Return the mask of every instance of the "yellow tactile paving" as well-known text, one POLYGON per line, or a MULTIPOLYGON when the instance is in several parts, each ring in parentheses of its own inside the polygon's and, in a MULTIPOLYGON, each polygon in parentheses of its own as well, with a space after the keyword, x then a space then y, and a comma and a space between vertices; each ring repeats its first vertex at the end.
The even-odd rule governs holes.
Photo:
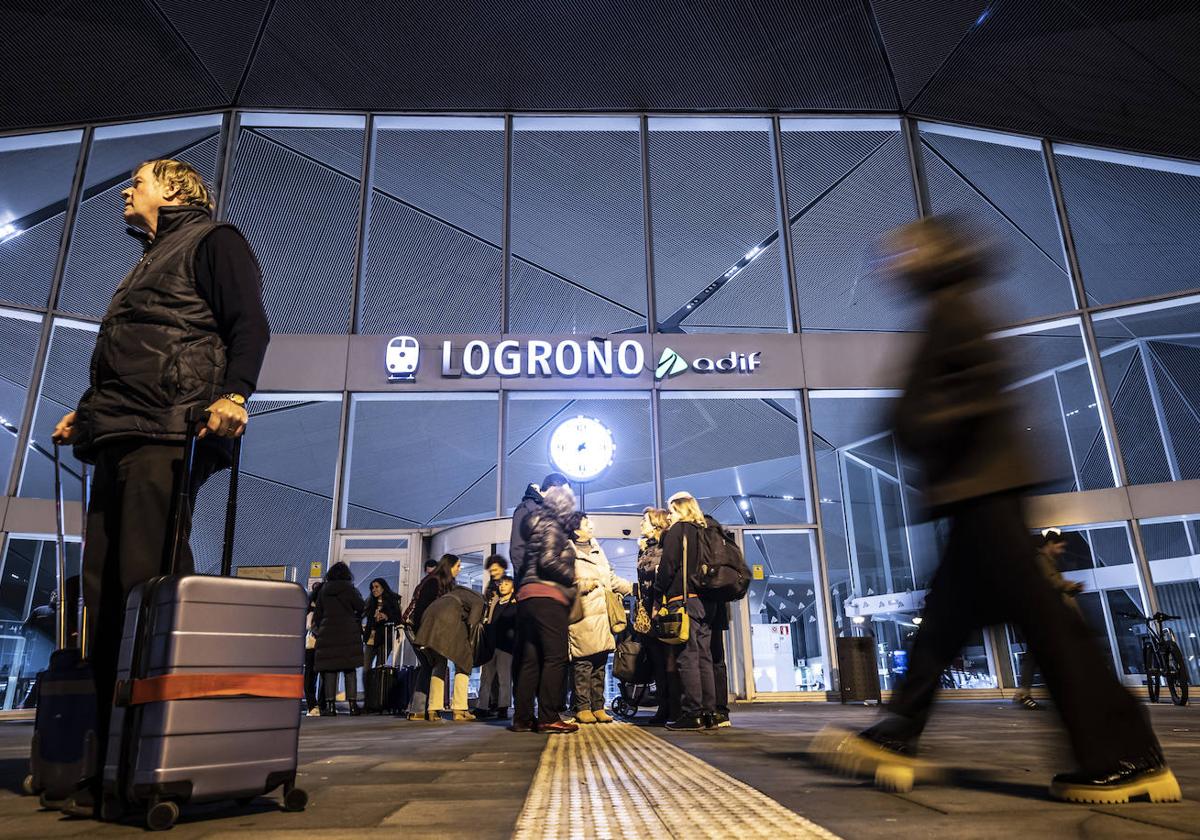
POLYGON ((695 838, 726 838, 779 840, 783 838, 837 840, 835 835, 789 810, 757 790, 729 776, 672 744, 630 724, 584 725, 577 734, 549 738, 514 833, 519 840, 652 837, 695 838))

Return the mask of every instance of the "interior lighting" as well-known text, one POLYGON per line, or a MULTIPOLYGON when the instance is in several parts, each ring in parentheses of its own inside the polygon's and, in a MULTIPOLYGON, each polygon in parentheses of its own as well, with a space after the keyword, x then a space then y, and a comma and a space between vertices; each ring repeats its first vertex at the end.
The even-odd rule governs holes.
POLYGON ((865 617, 861 616, 852 616, 852 622, 857 625, 861 625, 861 624, 865 623, 865 617))
POLYGON ((913 624, 915 625, 919 625, 923 622, 923 618, 919 616, 913 618, 913 624))

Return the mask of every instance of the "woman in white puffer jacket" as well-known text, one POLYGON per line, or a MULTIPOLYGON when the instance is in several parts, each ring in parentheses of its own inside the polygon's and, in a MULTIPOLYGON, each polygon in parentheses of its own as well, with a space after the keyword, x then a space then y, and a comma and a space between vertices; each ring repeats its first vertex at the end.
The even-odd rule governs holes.
POLYGON ((612 722, 605 710, 605 676, 608 657, 615 648, 615 640, 609 623, 606 591, 612 591, 624 596, 632 593, 632 583, 615 575, 605 554, 593 536, 592 526, 585 513, 575 512, 568 518, 566 529, 572 540, 576 555, 575 570, 578 595, 583 605, 583 619, 569 626, 569 648, 573 672, 573 706, 576 723, 612 722))

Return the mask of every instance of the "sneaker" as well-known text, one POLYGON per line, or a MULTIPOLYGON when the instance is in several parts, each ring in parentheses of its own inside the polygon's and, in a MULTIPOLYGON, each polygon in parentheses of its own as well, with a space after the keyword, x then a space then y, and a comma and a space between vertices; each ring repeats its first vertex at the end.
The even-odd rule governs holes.
POLYGON ((496 720, 507 720, 509 715, 508 708, 507 707, 496 710, 496 711, 494 716, 496 720))
POLYGON ((507 727, 507 731, 520 733, 527 732, 535 732, 538 730, 533 723, 514 721, 507 727))
POLYGON ((306 717, 315 717, 320 715, 320 708, 315 706, 307 710, 306 717))
POLYGON ((646 727, 662 728, 666 726, 671 721, 667 715, 661 715, 656 713, 645 722, 646 727))
POLYGON ((469 710, 476 720, 484 720, 489 719, 494 715, 490 710, 479 708, 474 708, 469 710))
POLYGON ((889 792, 906 793, 911 791, 916 781, 936 781, 941 775, 932 765, 915 757, 913 745, 866 736, 865 732, 857 734, 835 727, 824 727, 810 744, 810 753, 820 762, 846 775, 873 777, 876 787, 889 792))
POLYGON ((715 730, 716 728, 715 715, 711 713, 706 713, 701 716, 701 719, 706 730, 715 730))
POLYGON ((1099 773, 1076 772, 1056 775, 1051 784, 1049 790, 1051 796, 1062 801, 1097 804, 1126 804, 1136 797, 1146 796, 1150 802, 1179 802, 1182 798, 1181 788, 1175 776, 1158 757, 1132 761, 1122 761, 1110 771, 1099 773))
POLYGON ((477 720, 476 716, 470 712, 465 710, 453 710, 451 717, 451 721, 456 722, 468 722, 477 720))
POLYGON ((584 709, 577 712, 574 716, 574 722, 580 724, 593 724, 599 722, 597 717, 590 709, 584 709))
POLYGON ((670 730, 675 731, 697 731, 705 729, 705 721, 699 716, 682 716, 674 721, 666 723, 665 727, 670 730))
POLYGON ((607 710, 601 709, 593 711, 593 715, 596 722, 601 723, 609 723, 614 721, 614 718, 608 714, 607 710))
POLYGON ((1044 707, 1040 704, 1030 695, 1017 695, 1013 697, 1013 704, 1026 710, 1033 711, 1037 711, 1044 710, 1044 707))
POLYGON ((713 717, 715 728, 730 728, 732 725, 728 713, 718 712, 713 715, 713 717))

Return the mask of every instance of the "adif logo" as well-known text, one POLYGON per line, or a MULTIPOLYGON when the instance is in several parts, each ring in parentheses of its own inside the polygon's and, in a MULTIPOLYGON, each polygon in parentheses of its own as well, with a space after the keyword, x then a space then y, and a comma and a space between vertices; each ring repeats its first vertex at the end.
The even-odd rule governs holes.
POLYGON ((416 339, 408 336, 398 336, 389 341, 386 353, 386 366, 389 381, 414 381, 419 363, 420 348, 416 339))
POLYGON ((655 370, 655 379, 659 380, 672 377, 690 369, 699 373, 719 372, 723 373, 734 372, 751 373, 761 365, 761 352, 743 353, 732 351, 727 355, 715 360, 707 357, 700 357, 689 363, 670 347, 663 350, 655 370))

